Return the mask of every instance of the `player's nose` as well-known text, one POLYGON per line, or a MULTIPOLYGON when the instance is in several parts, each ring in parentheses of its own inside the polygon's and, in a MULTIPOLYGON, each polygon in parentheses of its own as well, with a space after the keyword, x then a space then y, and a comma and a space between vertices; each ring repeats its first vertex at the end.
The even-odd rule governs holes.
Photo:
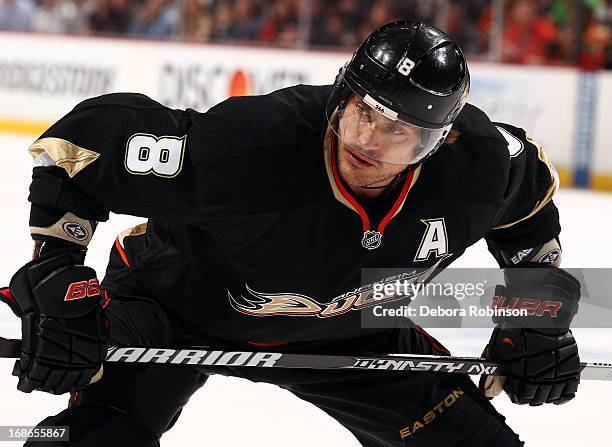
POLYGON ((359 147, 364 154, 365 155, 375 160, 380 160, 386 150, 382 142, 378 131, 375 125, 370 125, 366 126, 363 126, 358 136, 359 147))
POLYGON ((367 125, 361 126, 358 137, 359 144, 366 149, 370 149, 375 150, 378 146, 376 135, 376 129, 374 124, 367 125))

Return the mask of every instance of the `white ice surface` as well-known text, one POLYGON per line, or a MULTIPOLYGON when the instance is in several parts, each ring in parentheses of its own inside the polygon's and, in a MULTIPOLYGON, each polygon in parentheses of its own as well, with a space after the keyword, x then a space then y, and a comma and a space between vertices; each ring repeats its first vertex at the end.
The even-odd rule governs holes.
MULTIPOLYGON (((347 430, 316 408, 271 385, 257 384, 234 378, 212 377, 185 408, 176 426, 162 437, 162 446, 273 446, 311 447, 317 445, 338 447, 359 446, 357 442, 347 430)), ((563 406, 547 406, 534 408, 512 405, 504 395, 495 399, 495 405, 507 418, 509 424, 529 446, 548 447, 583 447, 612 445, 610 438, 610 401, 612 397, 612 382, 583 382, 575 400, 563 406)), ((13 272, 29 259, 32 245, 27 229, 28 208, 26 200, 32 162, 24 151, 33 138, 0 134, 0 208, 3 212, 0 234, 0 285, 7 284, 13 272)), ((562 189, 556 199, 562 218, 563 264, 572 267, 611 267, 612 194, 562 189)), ((34 425, 46 416, 61 411, 67 404, 67 396, 53 396, 37 392, 27 395, 15 390, 16 379, 10 375, 13 360, 0 359, 0 425, 34 425)), ((108 250, 117 232, 129 227, 143 219, 113 215, 109 222, 100 226, 89 250, 88 261, 100 274, 104 272, 108 250)), ((612 331, 576 329, 575 334, 579 342, 583 361, 612 361, 612 331)), ((478 355, 489 336, 485 333, 431 329, 432 333, 456 354, 478 355)), ((455 265, 467 267, 496 266, 484 245, 480 243, 469 249, 455 265)), ((9 337, 20 337, 18 321, 5 308, 0 308, 0 334, 9 337)), ((0 445, 13 446, 22 444, 5 442, 0 445)))

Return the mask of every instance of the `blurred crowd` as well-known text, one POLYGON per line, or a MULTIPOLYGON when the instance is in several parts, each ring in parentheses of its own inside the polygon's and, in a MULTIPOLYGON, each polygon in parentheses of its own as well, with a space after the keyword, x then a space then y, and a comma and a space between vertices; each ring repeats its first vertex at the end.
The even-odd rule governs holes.
POLYGON ((529 64, 577 64, 586 69, 612 68, 612 0, 514 0, 506 4, 501 42, 501 60, 505 62, 529 64))
POLYGON ((352 48, 376 27, 393 19, 406 18, 418 19, 437 26, 455 38, 469 55, 486 60, 525 64, 578 64, 587 69, 612 68, 612 0, 219 0, 0 0, 0 30, 101 35, 112 35, 208 42, 227 42, 299 47, 352 48))

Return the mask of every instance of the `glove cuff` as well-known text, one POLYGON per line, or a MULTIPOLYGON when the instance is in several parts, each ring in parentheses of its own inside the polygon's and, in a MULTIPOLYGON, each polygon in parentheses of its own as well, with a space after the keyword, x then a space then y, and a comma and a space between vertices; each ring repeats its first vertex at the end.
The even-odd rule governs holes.
POLYGON ((34 204, 31 209, 30 218, 30 232, 34 240, 45 240, 50 238, 55 239, 64 240, 71 243, 83 246, 87 246, 90 242, 97 225, 96 221, 84 219, 70 212, 62 212, 49 208, 34 204))

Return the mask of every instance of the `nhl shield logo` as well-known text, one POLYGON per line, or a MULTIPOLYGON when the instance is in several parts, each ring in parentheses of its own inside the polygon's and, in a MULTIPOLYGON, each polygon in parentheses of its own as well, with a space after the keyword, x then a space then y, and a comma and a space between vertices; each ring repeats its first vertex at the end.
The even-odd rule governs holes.
POLYGON ((365 231, 361 243, 363 247, 369 250, 373 250, 379 247, 381 243, 382 235, 379 231, 365 231))

